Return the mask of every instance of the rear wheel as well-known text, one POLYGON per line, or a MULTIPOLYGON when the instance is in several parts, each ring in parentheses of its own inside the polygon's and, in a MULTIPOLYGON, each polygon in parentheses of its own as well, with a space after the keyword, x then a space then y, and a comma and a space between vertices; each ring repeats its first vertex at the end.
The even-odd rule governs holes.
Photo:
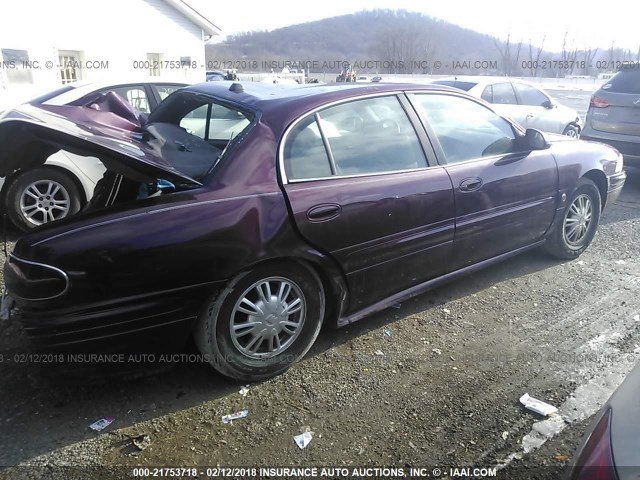
POLYGON ((7 213, 14 224, 23 231, 27 231, 38 226, 75 214, 80 210, 81 204, 80 193, 75 183, 70 176, 58 170, 47 168, 38 168, 32 170, 28 170, 14 178, 7 189, 6 198, 6 207, 7 213))
POLYGON ((238 276, 218 295, 208 303, 200 317, 194 333, 195 342, 202 354, 207 355, 210 363, 221 373, 234 379, 250 381, 262 380, 276 375, 286 370, 308 352, 318 335, 324 314, 324 296, 321 283, 312 272, 296 265, 264 265, 238 276))
POLYGON ((578 257, 589 245, 595 235, 599 221, 601 209, 601 199, 599 191, 595 184, 590 179, 582 178, 567 203, 567 207, 563 213, 558 219, 553 231, 547 240, 544 247, 547 252, 560 259, 572 259, 578 257))

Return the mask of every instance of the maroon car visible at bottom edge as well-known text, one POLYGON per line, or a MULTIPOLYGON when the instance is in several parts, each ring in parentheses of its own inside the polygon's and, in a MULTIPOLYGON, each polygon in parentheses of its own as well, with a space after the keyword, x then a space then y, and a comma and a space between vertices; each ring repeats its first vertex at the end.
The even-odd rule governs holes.
POLYGON ((248 83, 214 82, 185 88, 172 94, 151 114, 145 126, 115 127, 113 113, 81 110, 76 107, 21 107, 0 117, 0 175, 41 164, 57 148, 100 158, 108 172, 96 188, 95 201, 81 214, 39 228, 19 239, 5 265, 6 304, 38 347, 58 351, 123 352, 181 351, 191 334, 201 352, 224 376, 254 381, 281 373, 309 351, 324 323, 341 327, 431 288, 540 245, 559 258, 574 259, 586 249, 595 234, 602 209, 617 198, 625 181, 621 154, 607 146, 524 129, 495 113, 488 104, 451 88, 396 84, 287 87, 248 83))

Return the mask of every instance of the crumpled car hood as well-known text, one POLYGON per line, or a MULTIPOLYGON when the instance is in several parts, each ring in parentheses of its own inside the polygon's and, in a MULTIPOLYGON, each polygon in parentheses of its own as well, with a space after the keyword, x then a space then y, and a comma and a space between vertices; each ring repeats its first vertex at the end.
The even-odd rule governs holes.
POLYGON ((197 181, 177 169, 163 157, 162 152, 169 141, 150 134, 139 117, 112 111, 81 106, 61 106, 41 105, 35 106, 27 104, 4 112, 0 117, 0 176, 6 176, 18 169, 32 168, 43 164, 50 155, 61 149, 80 155, 98 157, 105 165, 107 169, 135 180, 146 181, 162 178, 181 185, 202 185, 197 181))

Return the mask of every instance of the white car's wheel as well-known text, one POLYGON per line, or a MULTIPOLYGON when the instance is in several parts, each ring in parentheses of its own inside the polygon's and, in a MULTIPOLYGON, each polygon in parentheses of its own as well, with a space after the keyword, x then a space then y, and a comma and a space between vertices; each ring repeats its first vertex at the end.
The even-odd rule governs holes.
POLYGON ((38 226, 75 214, 81 209, 81 196, 78 188, 70 176, 58 170, 50 168, 39 168, 27 171, 14 178, 7 189, 6 198, 6 207, 7 213, 14 224, 23 231, 27 231, 38 226))

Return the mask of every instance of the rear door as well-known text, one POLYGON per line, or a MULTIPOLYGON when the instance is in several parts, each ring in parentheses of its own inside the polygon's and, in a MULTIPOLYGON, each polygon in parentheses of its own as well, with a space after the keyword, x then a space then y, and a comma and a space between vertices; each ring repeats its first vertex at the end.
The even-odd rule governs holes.
POLYGON ((503 118, 473 99, 444 93, 411 94, 411 99, 424 122, 438 155, 452 181, 456 206, 455 256, 454 267, 460 268, 530 245, 541 239, 552 223, 556 207, 558 191, 558 176, 556 162, 549 150, 533 151, 522 151, 512 125, 503 118))
POLYGON ((635 136, 640 137, 640 68, 629 68, 619 72, 596 92, 590 106, 587 121, 594 130, 608 133, 635 136))
POLYGON ((414 125, 418 122, 415 112, 404 107, 406 100, 395 95, 386 95, 358 99, 323 109, 299 121, 285 136, 281 154, 281 171, 285 190, 299 233, 312 245, 335 258, 345 273, 351 294, 350 311, 358 310, 397 292, 442 274, 451 267, 454 220, 454 202, 451 181, 443 167, 430 166, 414 125))
POLYGON ((524 126, 527 113, 525 108, 518 104, 517 98, 511 82, 499 82, 487 86, 483 92, 481 98, 492 103, 493 107, 499 114, 510 118, 524 126), (491 96, 489 101, 489 91, 491 96))

